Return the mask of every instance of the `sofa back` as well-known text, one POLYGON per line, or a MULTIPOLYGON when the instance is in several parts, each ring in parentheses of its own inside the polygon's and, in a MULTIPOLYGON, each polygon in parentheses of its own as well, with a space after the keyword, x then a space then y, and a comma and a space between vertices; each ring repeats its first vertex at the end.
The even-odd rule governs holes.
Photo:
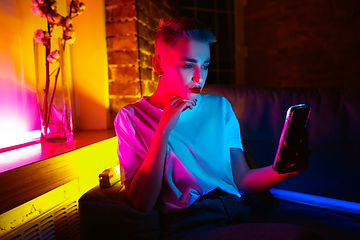
POLYGON ((360 202, 360 93, 360 89, 332 89, 310 88, 258 88, 238 86, 206 85, 203 92, 216 94, 224 96, 229 100, 240 123, 242 140, 246 157, 251 167, 264 167, 273 163, 280 136, 288 107, 295 104, 306 103, 311 106, 311 113, 307 128, 309 132, 309 147, 311 151, 308 169, 302 173, 278 185, 277 188, 353 201, 360 202))

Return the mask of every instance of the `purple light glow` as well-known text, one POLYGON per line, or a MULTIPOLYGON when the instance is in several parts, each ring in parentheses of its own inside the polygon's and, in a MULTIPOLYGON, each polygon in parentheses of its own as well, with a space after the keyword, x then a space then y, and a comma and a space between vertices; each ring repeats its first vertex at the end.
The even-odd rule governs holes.
POLYGON ((274 197, 281 199, 300 203, 313 206, 342 211, 358 214, 360 214, 360 203, 353 202, 347 201, 331 198, 314 195, 297 192, 274 188, 269 191, 275 196, 274 197))

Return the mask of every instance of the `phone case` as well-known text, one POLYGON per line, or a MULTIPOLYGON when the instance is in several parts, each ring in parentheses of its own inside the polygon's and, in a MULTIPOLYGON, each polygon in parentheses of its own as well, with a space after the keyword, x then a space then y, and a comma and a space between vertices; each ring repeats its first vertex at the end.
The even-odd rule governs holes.
POLYGON ((296 161, 296 156, 297 152, 290 147, 285 147, 284 143, 287 141, 293 145, 300 144, 302 132, 307 123, 311 110, 310 106, 306 104, 298 104, 290 107, 287 112, 285 121, 281 135, 273 167, 278 173, 284 173, 296 171, 301 171, 306 169, 307 165, 302 164, 296 161))

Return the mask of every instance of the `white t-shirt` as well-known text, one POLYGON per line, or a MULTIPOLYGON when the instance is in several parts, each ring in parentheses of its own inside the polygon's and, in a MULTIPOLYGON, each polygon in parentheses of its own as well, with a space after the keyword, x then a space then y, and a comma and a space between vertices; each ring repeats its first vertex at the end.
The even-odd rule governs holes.
MULTIPOLYGON (((174 209, 183 209, 188 207, 200 196, 217 188, 240 197, 239 192, 233 179, 230 155, 230 148, 243 148, 241 141, 239 124, 230 104, 226 98, 217 95, 205 94, 198 94, 197 104, 192 110, 188 109, 182 113, 176 126, 169 135, 165 165, 164 180, 158 203, 162 212, 166 213, 174 209)), ((114 122, 118 140, 118 152, 122 182, 132 178, 146 156, 162 113, 162 109, 155 107, 143 97, 139 102, 126 106, 120 110, 114 122)))

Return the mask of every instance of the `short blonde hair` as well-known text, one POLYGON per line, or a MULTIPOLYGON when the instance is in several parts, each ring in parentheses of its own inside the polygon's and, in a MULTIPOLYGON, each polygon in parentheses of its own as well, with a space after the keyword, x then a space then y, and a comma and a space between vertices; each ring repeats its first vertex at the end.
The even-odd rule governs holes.
POLYGON ((183 39, 196 40, 200 42, 207 43, 212 43, 217 41, 210 29, 197 20, 189 17, 180 17, 166 20, 160 19, 159 24, 158 31, 155 37, 155 45, 159 41, 171 46, 175 46, 177 39, 183 39))

